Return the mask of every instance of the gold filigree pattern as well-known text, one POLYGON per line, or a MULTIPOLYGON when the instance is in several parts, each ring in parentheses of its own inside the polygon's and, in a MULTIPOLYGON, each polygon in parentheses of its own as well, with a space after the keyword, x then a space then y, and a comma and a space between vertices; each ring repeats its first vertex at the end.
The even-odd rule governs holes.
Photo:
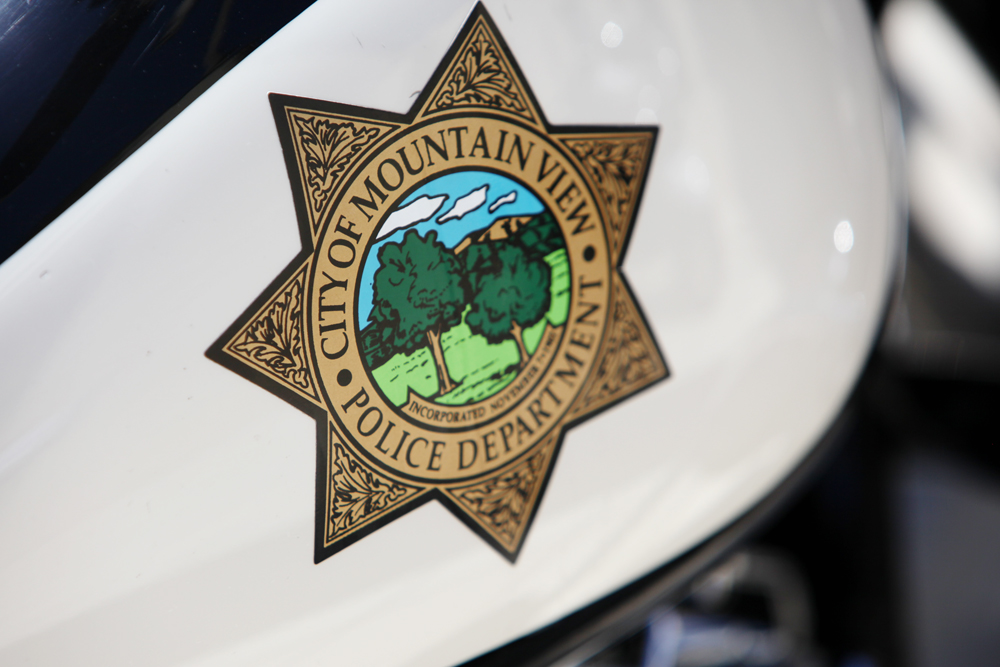
POLYGON ((649 135, 627 139, 621 138, 590 138, 570 139, 563 142, 570 148, 586 169, 596 188, 607 213, 613 249, 617 252, 624 238, 646 168, 651 145, 649 135))
POLYGON ((495 537, 508 546, 513 546, 523 532, 524 523, 530 513, 534 492, 544 472, 544 464, 547 457, 547 451, 543 449, 516 466, 485 482, 463 490, 459 495, 464 504, 479 515, 481 521, 491 527, 495 537))
POLYGON ((525 102, 524 96, 515 83, 516 79, 491 38, 490 33, 481 26, 475 30, 463 49, 456 63, 447 75, 430 108, 431 113, 459 107, 488 107, 508 111, 529 119, 533 118, 525 102))
POLYGON ((291 113, 294 127, 305 161, 304 170, 310 213, 315 225, 331 196, 336 183, 359 153, 379 136, 381 129, 348 121, 341 122, 316 116, 291 113))
POLYGON ((334 431, 331 435, 331 482, 332 492, 326 540, 331 541, 368 523, 413 493, 413 489, 377 474, 348 451, 334 431))
POLYGON ((611 311, 611 319, 608 324, 599 360, 589 385, 574 408, 574 412, 590 412, 630 395, 667 376, 667 367, 649 332, 648 327, 641 317, 632 297, 620 281, 616 279, 611 311))
POLYGON ((305 356, 302 332, 302 304, 303 274, 299 273, 258 315, 229 347, 229 351, 250 361, 273 377, 311 396, 315 396, 313 381, 305 356))

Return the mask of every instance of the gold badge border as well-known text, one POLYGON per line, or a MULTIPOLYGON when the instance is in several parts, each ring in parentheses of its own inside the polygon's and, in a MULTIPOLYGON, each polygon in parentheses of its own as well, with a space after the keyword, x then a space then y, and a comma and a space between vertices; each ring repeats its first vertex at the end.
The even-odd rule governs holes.
POLYGON ((671 375, 664 356, 621 270, 645 186, 658 131, 656 126, 550 126, 514 57, 482 3, 478 3, 408 113, 403 114, 273 93, 269 95, 292 189, 302 248, 292 261, 206 352, 207 357, 276 395, 313 417, 317 424, 316 504, 314 562, 318 563, 430 500, 437 500, 513 564, 540 505, 567 430, 671 375), (305 347, 303 308, 314 245, 333 200, 370 156, 397 131, 418 119, 457 109, 500 114, 540 127, 552 139, 563 144, 598 205, 612 262, 609 313, 593 368, 570 407, 549 434, 524 455, 479 481, 421 486, 367 463, 342 434, 320 397, 310 352, 305 347), (297 116, 350 124, 349 160, 342 162, 325 194, 309 184, 310 172, 304 161, 303 131, 292 133, 297 116), (451 95, 450 106, 442 107, 449 78, 473 48, 491 49, 496 73, 486 94, 451 95), (638 182, 622 194, 605 164, 620 172, 623 165, 638 182), (516 501, 520 513, 501 505, 506 496, 516 501), (600 162, 611 150, 618 162, 600 162))

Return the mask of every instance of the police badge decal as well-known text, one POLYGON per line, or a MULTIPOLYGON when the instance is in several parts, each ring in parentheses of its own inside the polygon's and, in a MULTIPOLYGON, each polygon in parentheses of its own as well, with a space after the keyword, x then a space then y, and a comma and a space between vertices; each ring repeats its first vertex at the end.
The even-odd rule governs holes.
POLYGON ((669 376, 666 363, 619 269, 638 207, 657 132, 655 127, 556 127, 549 125, 492 20, 480 3, 409 113, 404 115, 277 94, 270 97, 294 198, 304 250, 208 351, 206 355, 315 416, 318 426, 315 559, 317 563, 426 501, 438 500, 512 562, 516 559, 545 488, 565 431, 593 414, 669 376))

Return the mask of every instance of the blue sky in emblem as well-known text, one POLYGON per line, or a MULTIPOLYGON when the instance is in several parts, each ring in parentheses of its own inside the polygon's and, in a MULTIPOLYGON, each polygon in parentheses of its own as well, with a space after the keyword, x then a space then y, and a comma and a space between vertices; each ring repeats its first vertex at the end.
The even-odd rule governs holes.
POLYGON ((378 268, 378 251, 385 242, 401 242, 406 232, 414 228, 422 238, 431 230, 437 231, 437 239, 449 248, 453 248, 470 233, 487 228, 498 218, 538 214, 544 210, 544 206, 537 197, 521 185, 504 176, 490 172, 476 171, 462 171, 448 174, 423 185, 408 196, 389 214, 376 236, 362 271, 358 305, 358 324, 361 329, 367 326, 373 305, 374 274, 378 268))

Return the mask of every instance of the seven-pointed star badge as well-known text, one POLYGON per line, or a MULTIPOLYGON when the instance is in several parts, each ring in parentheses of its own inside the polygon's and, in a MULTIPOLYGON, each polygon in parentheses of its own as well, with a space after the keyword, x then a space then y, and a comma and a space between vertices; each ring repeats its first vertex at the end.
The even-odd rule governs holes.
POLYGON ((270 99, 292 188, 303 251, 207 352, 208 356, 314 416, 318 423, 315 558, 317 563, 428 500, 439 501, 513 563, 543 494, 565 431, 590 416, 668 376, 667 365, 619 269, 635 218, 656 137, 656 127, 550 126, 486 9, 478 5, 411 110, 404 115, 272 93, 270 99))

